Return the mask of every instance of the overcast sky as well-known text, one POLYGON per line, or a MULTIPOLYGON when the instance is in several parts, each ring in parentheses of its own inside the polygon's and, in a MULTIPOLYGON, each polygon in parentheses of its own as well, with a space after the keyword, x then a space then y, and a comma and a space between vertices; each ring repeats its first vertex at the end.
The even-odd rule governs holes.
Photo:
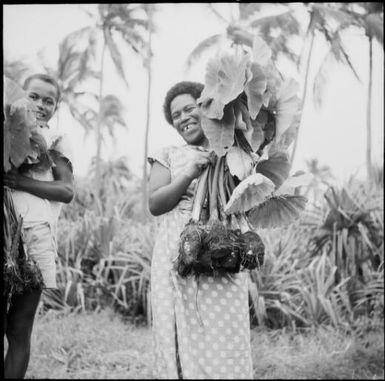
MULTIPOLYGON (((364 39, 353 33, 345 42, 363 83, 358 83, 347 69, 338 65, 330 72, 321 110, 314 110, 310 93, 306 103, 293 171, 306 168, 305 161, 316 157, 322 165, 329 165, 337 178, 342 181, 352 174, 363 176, 365 172, 366 118, 366 108, 368 68, 368 45, 364 39)), ((225 25, 208 8, 206 4, 158 4, 158 12, 155 18, 157 30, 153 40, 154 59, 153 64, 153 88, 151 102, 151 118, 149 142, 149 150, 153 152, 169 144, 182 144, 181 140, 175 131, 165 121, 162 112, 162 105, 165 94, 172 85, 181 80, 191 80, 204 81, 205 67, 208 56, 204 56, 188 73, 184 72, 184 64, 188 55, 199 42, 210 35, 223 32, 225 25)), ((41 71, 37 58, 37 52, 44 49, 47 63, 54 66, 57 58, 59 41, 72 31, 91 23, 91 19, 82 9, 94 9, 95 5, 58 4, 44 5, 3 5, 4 56, 8 59, 21 59, 30 65, 32 71, 41 71)), ((131 169, 140 176, 143 162, 144 135, 146 112, 146 94, 147 78, 142 62, 123 48, 126 74, 129 82, 128 90, 116 74, 111 62, 107 58, 105 74, 105 94, 114 93, 120 97, 125 107, 126 131, 118 127, 116 146, 109 145, 104 148, 104 157, 109 158, 125 156, 131 169)), ((375 48, 373 94, 373 161, 383 163, 383 53, 376 43, 375 48)), ((97 152, 93 135, 84 141, 82 127, 71 118, 63 107, 60 117, 60 128, 69 134, 73 145, 75 174, 85 176, 91 157, 97 152)), ((318 42, 312 67, 314 73, 325 52, 325 44, 318 42)), ((230 18, 231 10, 229 4, 214 4, 225 17, 230 18)), ((292 67, 281 66, 282 73, 289 75, 296 75, 292 67)), ((302 82, 303 77, 295 77, 302 82)))

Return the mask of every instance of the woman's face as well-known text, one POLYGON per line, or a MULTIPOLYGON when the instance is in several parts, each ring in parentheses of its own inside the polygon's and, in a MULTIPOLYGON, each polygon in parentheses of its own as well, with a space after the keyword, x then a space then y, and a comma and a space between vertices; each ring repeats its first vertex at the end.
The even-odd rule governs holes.
POLYGON ((55 86, 40 79, 36 78, 32 79, 25 90, 29 98, 34 104, 37 110, 36 115, 37 122, 41 125, 46 125, 56 111, 57 103, 57 90, 55 86))
POLYGON ((206 138, 201 127, 200 120, 200 111, 195 99, 191 94, 180 94, 173 99, 170 104, 171 117, 173 125, 181 136, 188 144, 195 145, 204 145, 206 138))

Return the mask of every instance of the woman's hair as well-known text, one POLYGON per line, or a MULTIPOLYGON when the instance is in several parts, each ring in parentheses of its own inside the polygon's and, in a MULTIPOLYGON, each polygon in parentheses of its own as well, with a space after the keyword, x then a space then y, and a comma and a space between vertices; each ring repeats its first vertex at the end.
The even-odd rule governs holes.
POLYGON ((39 74, 34 74, 27 77, 24 82, 23 87, 24 90, 28 88, 28 86, 33 79, 39 79, 52 85, 56 88, 57 95, 56 97, 56 101, 59 102, 61 94, 61 92, 60 87, 58 83, 52 76, 45 74, 37 73, 39 74))
POLYGON ((173 99, 177 96, 183 94, 190 94, 194 99, 198 99, 200 96, 204 87, 204 85, 198 82, 184 81, 179 82, 170 88, 167 93, 164 101, 163 108, 164 114, 166 119, 168 123, 172 125, 172 119, 171 114, 170 105, 173 99))

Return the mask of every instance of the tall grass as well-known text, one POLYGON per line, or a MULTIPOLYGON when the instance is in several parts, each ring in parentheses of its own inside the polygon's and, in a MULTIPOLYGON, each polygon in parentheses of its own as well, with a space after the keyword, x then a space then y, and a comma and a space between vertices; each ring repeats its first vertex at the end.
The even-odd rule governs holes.
MULTIPOLYGON (((265 264, 260 271, 250 271, 249 282, 252 324, 274 328, 328 325, 349 330, 364 322, 363 317, 383 317, 383 190, 380 185, 369 188, 352 180, 342 188, 331 187, 322 198, 313 203, 301 220, 285 229, 263 230, 259 232, 266 246, 265 264)), ((124 183, 104 177, 106 186, 99 201, 92 192, 92 184, 86 181, 77 184, 78 192, 76 201, 65 209, 59 223, 58 235, 59 247, 58 279, 59 291, 45 293, 45 308, 92 310, 100 310, 110 305, 122 313, 150 321, 149 281, 155 222, 141 219, 133 200, 138 197, 139 181, 127 175, 124 183)))

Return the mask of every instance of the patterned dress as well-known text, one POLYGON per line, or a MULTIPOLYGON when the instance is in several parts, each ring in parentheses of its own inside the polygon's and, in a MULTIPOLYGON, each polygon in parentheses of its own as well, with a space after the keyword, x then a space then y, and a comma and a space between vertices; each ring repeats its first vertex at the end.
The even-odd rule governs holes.
MULTIPOLYGON (((178 255, 179 235, 190 218, 196 179, 190 185, 176 207, 171 211, 158 218, 158 227, 153 254, 151 270, 151 295, 155 357, 156 378, 165 379, 252 379, 252 372, 247 278, 245 273, 241 273, 223 276, 205 276, 181 278, 173 268, 173 263, 178 255)), ((157 161, 170 170, 172 179, 182 173, 186 165, 201 147, 185 145, 181 147, 168 147, 149 159, 150 164, 157 161)))

